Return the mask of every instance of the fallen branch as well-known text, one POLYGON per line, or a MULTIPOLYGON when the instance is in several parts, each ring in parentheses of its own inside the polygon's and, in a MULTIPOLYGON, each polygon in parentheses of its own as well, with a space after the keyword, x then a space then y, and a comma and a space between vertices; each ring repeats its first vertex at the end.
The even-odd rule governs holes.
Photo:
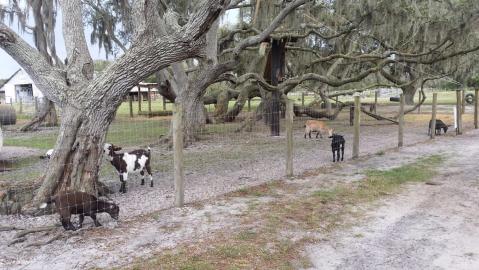
POLYGON ((0 227, 0 232, 8 231, 19 230, 25 230, 25 228, 21 228, 12 226, 6 226, 4 227, 0 227))
POLYGON ((31 229, 27 229, 23 231, 19 232, 15 235, 15 238, 21 238, 29 234, 34 233, 48 231, 52 230, 60 226, 55 225, 53 226, 48 226, 35 228, 31 229))
POLYGON ((8 245, 10 248, 10 246, 18 243, 22 243, 22 242, 26 241, 26 237, 21 237, 23 238, 19 238, 15 239, 9 243, 8 243, 7 247, 8 245))
POLYGON ((50 239, 46 241, 39 241, 32 243, 29 244, 24 247, 35 247, 47 245, 55 241, 60 239, 63 234, 61 233, 58 234, 50 239))
POLYGON ((399 124, 398 122, 392 119, 376 114, 373 113, 368 111, 362 107, 361 108, 361 112, 362 112, 371 117, 377 120, 383 120, 391 122, 395 124, 399 124))

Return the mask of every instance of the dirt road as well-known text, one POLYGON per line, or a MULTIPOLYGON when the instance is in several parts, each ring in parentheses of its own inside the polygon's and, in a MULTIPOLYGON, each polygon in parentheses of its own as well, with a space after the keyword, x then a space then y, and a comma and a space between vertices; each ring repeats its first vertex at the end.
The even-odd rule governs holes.
POLYGON ((429 186, 423 184, 410 186, 403 192, 393 198, 376 203, 376 208, 369 213, 369 219, 346 231, 335 232, 328 240, 308 247, 306 252, 313 265, 312 269, 479 269, 479 179, 478 175, 479 149, 478 132, 472 132, 465 136, 454 139, 428 145, 407 148, 402 151, 402 158, 420 153, 429 154, 437 151, 448 158, 443 167, 436 169, 439 173, 434 182, 441 185, 429 186))

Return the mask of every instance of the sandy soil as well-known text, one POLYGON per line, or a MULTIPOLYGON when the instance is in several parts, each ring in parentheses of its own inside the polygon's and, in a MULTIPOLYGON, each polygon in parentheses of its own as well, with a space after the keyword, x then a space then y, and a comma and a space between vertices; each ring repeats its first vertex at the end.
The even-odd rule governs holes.
POLYGON ((477 169, 479 154, 478 131, 466 136, 433 144, 435 147, 425 146, 411 147, 401 151, 401 158, 421 154, 443 153, 448 159, 447 163, 438 170, 439 174, 434 180, 439 186, 413 185, 399 195, 376 204, 370 212, 368 221, 361 223, 349 230, 336 232, 320 244, 309 246, 306 252, 314 265, 313 269, 479 269, 479 213, 477 209, 479 202, 479 180, 477 169))
MULTIPOLYGON (((14 237, 14 232, 0 232, 0 268, 15 269, 82 269, 94 267, 104 267, 128 264, 138 258, 147 257, 156 252, 192 241, 200 241, 209 237, 218 230, 233 230, 239 225, 237 221, 247 207, 249 201, 240 198, 227 200, 223 199, 207 200, 237 189, 283 178, 284 172, 284 152, 276 149, 285 146, 284 138, 269 139, 265 136, 264 141, 269 145, 258 147, 257 153, 240 159, 221 159, 216 168, 186 170, 186 194, 187 202, 204 201, 205 205, 197 208, 193 204, 183 209, 171 208, 173 204, 173 188, 171 175, 160 172, 155 173, 156 184, 154 188, 139 186, 138 181, 130 182, 130 191, 125 195, 114 195, 113 199, 121 205, 120 223, 112 222, 107 215, 101 215, 100 220, 105 226, 101 228, 91 228, 91 221, 87 218, 85 228, 76 232, 65 233, 60 227, 45 235, 39 234, 29 235, 24 243, 6 246, 14 237), (57 234, 61 234, 61 239, 41 247, 26 247, 31 243, 50 239, 57 234)), ((325 184, 346 179, 350 181, 361 179, 361 172, 368 168, 385 168, 398 166, 412 161, 426 153, 435 153, 441 151, 449 156, 454 155, 469 160, 473 155, 465 156, 479 136, 477 132, 456 139, 450 135, 439 138, 436 142, 420 145, 416 143, 427 140, 426 130, 422 123, 414 124, 407 125, 405 141, 410 147, 405 148, 399 152, 389 151, 383 156, 374 156, 356 161, 349 161, 340 166, 331 164, 330 140, 303 140, 300 127, 295 133, 295 173, 298 174, 308 170, 326 166, 331 166, 338 169, 331 174, 311 177, 302 182, 307 190, 309 184, 325 184)), ((390 125, 370 125, 366 122, 362 128, 361 147, 361 155, 372 154, 395 147, 397 143, 397 129, 390 125)), ((33 226, 51 225, 58 223, 58 215, 40 217, 10 216, 0 218, 0 226, 14 226, 29 228, 33 226)), ((257 139, 250 135, 234 138, 235 143, 230 143, 223 137, 216 139, 216 146, 229 149, 233 152, 252 141, 257 144, 257 139)), ((351 128, 343 124, 338 130, 345 135, 348 142, 352 142, 351 128)), ((201 144, 186 151, 188 152, 203 151, 201 144)), ((347 142, 346 159, 351 156, 351 144, 347 142)), ((314 255, 317 247, 310 247, 311 258, 322 257, 314 255)), ((453 172, 454 164, 459 167, 460 163, 451 163, 447 170, 453 172)), ((447 187, 444 185, 430 189, 447 187)), ((340 241, 340 235, 336 238, 340 241)))

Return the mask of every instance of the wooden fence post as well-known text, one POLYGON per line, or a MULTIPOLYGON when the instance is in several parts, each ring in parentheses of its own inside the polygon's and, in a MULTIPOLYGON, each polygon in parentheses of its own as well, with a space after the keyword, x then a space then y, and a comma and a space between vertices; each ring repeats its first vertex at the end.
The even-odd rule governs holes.
POLYGON ((287 100, 286 107, 286 126, 287 148, 286 169, 286 173, 287 177, 292 177, 293 175, 293 128, 294 116, 293 103, 295 103, 291 100, 287 100))
POLYGON ((400 97, 400 104, 399 119, 398 124, 399 122, 398 133, 398 147, 403 147, 404 133, 404 98, 404 94, 401 94, 400 97))
POLYGON ((151 117, 152 116, 151 101, 151 90, 149 85, 148 87, 148 93, 147 91, 148 96, 147 101, 148 99, 148 117, 151 117))
POLYGON ((142 99, 141 88, 142 87, 138 86, 138 112, 141 112, 142 110, 142 99))
POLYGON ((478 108, 479 104, 478 106, 479 97, 478 99, 479 93, 479 89, 475 89, 474 102, 474 123, 475 129, 477 129, 479 128, 478 123, 478 112, 479 114, 478 108))
POLYGON ((433 93, 432 113, 431 124, 431 131, 430 138, 433 139, 435 138, 435 129, 436 123, 437 105, 437 93, 433 93))
POLYGON ((305 103, 305 94, 306 93, 302 92, 302 107, 304 107, 305 103))
POLYGON ((131 95, 132 94, 128 94, 129 108, 130 117, 133 118, 133 104, 132 99, 133 99, 131 95))
POLYGON ((36 97, 34 98, 35 106, 35 113, 39 112, 38 111, 38 97, 36 97))
POLYGON ((175 207, 184 207, 184 175, 183 152, 184 145, 183 130, 183 106, 179 103, 175 103, 175 111, 173 119, 173 139, 174 161, 174 177, 175 199, 175 207))
POLYGON ((462 99, 461 97, 462 95, 460 90, 456 90, 456 108, 457 126, 456 133, 457 135, 461 135, 462 133, 462 112, 461 114, 462 107, 461 109, 462 103, 462 99))
POLYGON ((377 109, 378 95, 378 91, 375 91, 375 95, 374 108, 374 114, 377 114, 377 109))
POLYGON ((23 106, 22 99, 20 96, 19 101, 19 114, 22 114, 23 112, 23 106))
POLYGON ((419 91, 419 96, 418 94, 419 98, 418 104, 419 102, 418 110, 418 114, 422 113, 421 112, 421 105, 420 105, 422 98, 422 93, 423 92, 419 91))
POLYGON ((354 96, 354 131, 353 150, 352 158, 356 160, 359 156, 359 146, 360 126, 360 120, 361 106, 359 93, 354 96))

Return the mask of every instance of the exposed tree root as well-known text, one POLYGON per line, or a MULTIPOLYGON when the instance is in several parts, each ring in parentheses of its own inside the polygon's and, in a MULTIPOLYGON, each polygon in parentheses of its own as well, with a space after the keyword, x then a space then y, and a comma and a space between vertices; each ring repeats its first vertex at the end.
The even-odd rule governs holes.
POLYGON ((55 229, 60 226, 58 225, 53 225, 55 226, 51 226, 39 227, 30 229, 26 229, 22 231, 17 233, 14 238, 20 238, 24 237, 29 234, 41 232, 50 231, 55 229))

